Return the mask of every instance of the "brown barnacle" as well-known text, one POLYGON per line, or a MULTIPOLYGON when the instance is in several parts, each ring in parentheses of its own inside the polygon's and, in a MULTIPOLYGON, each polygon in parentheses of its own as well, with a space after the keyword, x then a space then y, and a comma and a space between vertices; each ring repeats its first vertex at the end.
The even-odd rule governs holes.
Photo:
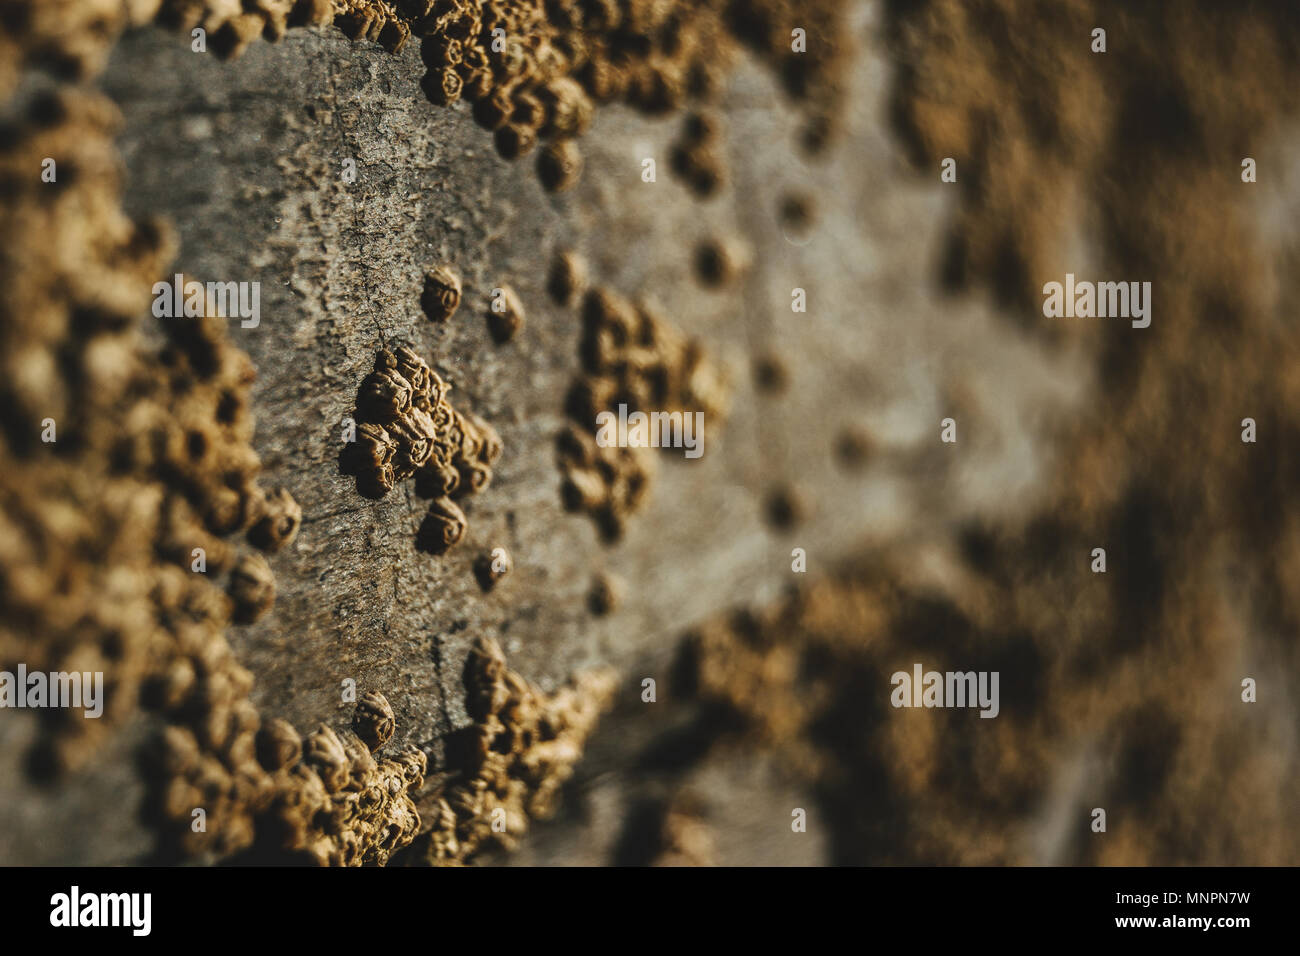
POLYGON ((546 109, 541 99, 530 92, 517 92, 513 100, 514 105, 510 118, 510 122, 538 131, 544 124, 546 115, 546 109))
POLYGON ((594 576, 588 596, 588 607, 595 616, 604 616, 614 611, 621 603, 625 590, 625 586, 622 579, 608 572, 603 571, 594 576))
POLYGON ((382 426, 368 423, 358 425, 354 455, 357 473, 358 489, 361 493, 374 498, 382 497, 392 490, 396 480, 393 465, 393 458, 397 449, 397 444, 382 426))
POLYGON ((245 13, 227 19, 212 35, 212 48, 217 55, 224 59, 237 57, 250 43, 262 34, 264 27, 264 18, 258 13, 245 13))
POLYGON ((429 69, 421 81, 421 88, 429 100, 436 105, 447 106, 457 101, 461 95, 464 83, 456 69, 451 67, 429 69))
POLYGON ((805 234, 813 225, 815 218, 815 203, 811 197, 802 193, 788 193, 782 198, 779 210, 779 216, 783 227, 798 234, 805 234))
POLYGON ((409 382, 394 368, 380 369, 377 361, 376 370, 366 377, 362 384, 358 400, 358 410, 369 422, 386 423, 406 414, 410 410, 414 392, 409 382))
POLYGON ((424 274, 424 289, 420 300, 422 309, 430 319, 444 322, 451 319, 460 303, 462 294, 462 283, 460 277, 449 266, 441 265, 424 274))
POLYGON ((515 160, 528 153, 536 143, 537 135, 534 127, 514 122, 509 122, 494 131, 494 143, 499 155, 506 160, 515 160))
POLYGON ((537 164, 538 174, 545 189, 550 192, 562 192, 572 187, 581 176, 583 165, 582 153, 573 139, 559 139, 548 144, 539 152, 537 164))
POLYGON ((150 769, 165 778, 175 778, 187 773, 197 765, 200 755, 200 746, 193 733, 183 727, 169 726, 163 729, 156 752, 147 755, 146 760, 150 769))
POLYGON ((564 507, 571 512, 593 512, 603 506, 608 498, 608 487, 595 470, 583 468, 572 468, 567 471, 561 486, 561 496, 564 507))
POLYGON ((662 61, 638 70, 628 92, 630 102, 643 112, 654 115, 670 112, 680 106, 685 96, 685 80, 682 71, 669 63, 662 61))
POLYGON ((266 20, 262 31, 264 38, 272 42, 280 40, 285 34, 292 11, 296 0, 261 0, 258 8, 266 20))
POLYGON ((835 445, 836 458, 844 468, 851 470, 858 469, 866 462, 872 451, 873 443, 870 435, 864 430, 858 427, 849 426, 843 429, 836 438, 835 445))
POLYGON ((522 303, 514 290, 507 286, 494 290, 493 298, 487 315, 489 332, 498 344, 503 344, 511 340, 524 325, 525 315, 522 303))
POLYGON ((540 132, 545 137, 577 137, 586 132, 591 122, 593 110, 592 102, 580 84, 568 77, 560 77, 549 82, 541 91, 539 97, 545 109, 545 117, 540 132))
POLYGON ((141 699, 145 706, 162 711, 167 711, 180 707, 195 686, 196 674, 194 666, 189 659, 181 657, 174 660, 160 673, 147 680, 141 688, 141 699))
POLYGON ((718 193, 727 180, 726 168, 720 155, 714 149, 696 148, 689 153, 688 168, 684 178, 691 191, 700 198, 708 198, 718 193))
POLYGON ((427 464, 433 452, 436 436, 432 418, 420 408, 412 408, 406 415, 390 424, 388 430, 397 447, 391 463, 395 480, 400 481, 410 477, 427 464))
POLYGON ((396 727, 394 714, 390 704, 384 695, 375 690, 366 694, 358 701, 353 715, 352 726, 353 731, 372 753, 383 747, 392 737, 396 727))
POLYGON ((411 31, 409 25, 399 19, 393 18, 387 18, 378 34, 377 40, 387 53, 394 54, 399 53, 411 36, 411 31))
POLYGON ((458 463, 459 481, 457 492, 457 497, 479 493, 487 488, 493 476, 492 469, 481 461, 469 459, 461 459, 458 463))
POLYGON ((429 553, 442 554, 458 543, 463 538, 467 524, 466 515, 450 498, 444 496, 433 500, 417 533, 416 546, 429 553))
POLYGON ((748 264, 749 255, 748 250, 739 240, 723 240, 716 238, 708 238, 698 245, 695 254, 695 271, 700 282, 707 287, 716 288, 731 283, 744 271, 748 264))
POLYGON ((553 262, 548 276, 547 289, 552 298, 558 305, 569 306, 584 292, 587 284, 588 272, 585 260, 577 253, 571 250, 566 250, 557 255, 553 262))
POLYGON ((464 664, 462 679, 467 693, 466 710, 470 717, 478 723, 485 722, 505 705, 508 695, 504 680, 506 665, 504 654, 496 640, 486 636, 478 636, 473 644, 464 664))
POLYGON ((767 353, 756 357, 753 362, 753 375, 755 384, 759 391, 771 394, 781 394, 787 389, 789 382, 789 372, 783 360, 776 354, 767 353))
POLYGON ((236 624, 250 624, 261 618, 274 604, 276 593, 274 575, 265 558, 257 552, 249 552, 242 555, 231 572, 227 590, 233 602, 232 618, 236 624))
POLYGON ((513 564, 508 552, 503 548, 496 548, 489 554, 481 555, 474 564, 474 574, 481 588, 485 592, 492 590, 500 580, 506 576, 511 571, 513 564))
POLYGON ((436 376, 425 361, 413 350, 406 346, 399 346, 393 353, 395 371, 411 385, 413 406, 428 411, 428 403, 441 401, 443 385, 439 378, 435 384, 436 376))
POLYGON ((792 529, 806 518, 808 508, 803 497, 792 485, 780 485, 769 492, 765 504, 765 509, 768 522, 774 528, 781 531, 787 531, 792 529))
POLYGON ((501 437, 494 427, 484 419, 479 416, 470 413, 465 416, 477 431, 478 439, 478 460, 488 466, 495 464, 503 452, 504 446, 501 437))
POLYGON ((377 15, 376 11, 367 7, 349 9, 335 16, 334 25, 350 39, 354 41, 365 37, 369 32, 377 15))
POLYGON ((261 514, 248 533, 249 541, 263 551, 277 551, 292 541, 298 532, 302 518, 302 510, 287 489, 279 488, 264 498, 261 507, 261 514))
POLYGON ((608 289, 598 287, 590 290, 584 298, 583 311, 584 330, 603 327, 611 330, 615 336, 616 345, 622 346, 632 339, 638 326, 638 318, 635 308, 625 299, 608 289))
POLYGON ((590 466, 594 464, 598 448, 592 435, 574 423, 569 422, 556 434, 556 449, 559 461, 563 464, 590 466))
POLYGON ((257 732, 255 742, 255 751, 258 762, 269 774, 290 767, 297 762, 302 752, 302 740, 295 728, 283 718, 273 718, 263 724, 257 732))
POLYGON ((620 388, 618 381, 609 377, 597 375, 585 375, 575 381, 569 391, 566 400, 566 411, 573 420, 589 427, 594 427, 596 415, 610 408, 620 388))
POLYGON ((472 114, 475 121, 481 126, 490 131, 496 131, 504 127, 513 112, 513 105, 508 89, 498 87, 494 89, 487 95, 479 99, 474 103, 472 114))
POLYGON ((705 112, 693 112, 684 117, 682 129, 682 137, 687 143, 692 144, 712 143, 719 138, 721 126, 717 114, 705 112))
POLYGON ((347 782, 349 774, 349 762, 342 742, 334 731, 323 723, 303 741, 302 760, 317 773, 328 792, 334 793, 340 790, 347 782))
POLYGON ((460 474, 456 467, 449 463, 434 457, 426 466, 416 473, 416 494, 423 498, 435 498, 452 495, 457 491, 460 481, 460 474))
POLYGON ((319 26, 329 23, 334 15, 333 0, 298 0, 291 13, 288 21, 290 26, 319 26))

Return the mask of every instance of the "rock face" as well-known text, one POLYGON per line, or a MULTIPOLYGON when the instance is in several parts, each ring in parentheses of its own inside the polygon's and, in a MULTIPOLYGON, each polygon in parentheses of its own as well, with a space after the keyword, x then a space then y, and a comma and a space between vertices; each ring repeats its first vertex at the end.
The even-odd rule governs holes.
MULTIPOLYGON (((1171 5, 1144 14, 1134 36, 1178 35, 1177 52, 1139 46, 1134 57, 1185 86, 1153 91, 1087 52, 1091 3, 1026 22, 1014 71, 984 18, 949 2, 903 5, 403 2, 100 3, 66 0, 0 26, 4 118, 0 416, 0 665, 105 672, 104 719, 55 723, 0 711, 0 862, 123 863, 156 854, 358 863, 461 863, 514 849, 520 862, 1296 862, 1294 717, 1272 698, 1244 718, 1233 709, 1241 679, 1270 666, 1296 677, 1287 580, 1300 549, 1284 508, 1295 456, 1242 459, 1237 422, 1249 415, 1276 437, 1295 431, 1295 347, 1277 334, 1290 234, 1260 210, 1295 202, 1278 180, 1242 200, 1230 143, 1267 157, 1295 104, 1256 93, 1300 88, 1264 37, 1296 32, 1268 3, 1236 22, 1200 24, 1171 5), (1001 668, 1007 701, 998 720, 931 724, 887 710, 889 673, 919 658, 941 669, 1001 668), (1042 282, 1095 268, 1154 283, 1150 329, 1053 324, 1035 299, 1042 282), (705 455, 597 446, 595 415, 627 400, 704 413, 705 455), (149 287, 178 273, 201 282, 259 283, 261 321, 154 319, 149 287), (1192 67, 1208 35, 1254 49, 1250 65, 1211 81, 1192 67), (1103 852, 1075 832, 1075 815, 1111 800, 1118 833, 1103 852), (1190 426, 1206 467, 1189 476, 1176 423, 1186 408, 1213 409, 1190 426), (476 562, 502 548, 510 579, 486 588, 476 562), (562 783, 579 811, 539 830, 528 822, 556 809, 562 783), (1242 794, 1233 821, 1204 810, 1215 792, 1242 794), (810 808, 808 840, 789 847, 791 808, 810 808), (1075 574, 1099 544, 1111 555, 1107 575, 1075 574), (935 784, 967 778, 976 803, 935 784)), ((1014 19, 1022 3, 979 4, 1014 19)))

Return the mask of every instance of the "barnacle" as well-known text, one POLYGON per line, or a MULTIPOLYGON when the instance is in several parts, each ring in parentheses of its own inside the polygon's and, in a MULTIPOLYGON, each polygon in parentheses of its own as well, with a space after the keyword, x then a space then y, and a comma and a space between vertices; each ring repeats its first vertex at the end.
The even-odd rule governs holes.
POLYGON ((462 289, 461 279, 449 266, 439 266, 425 274, 423 292, 421 298, 422 309, 429 318, 439 321, 446 321, 452 318, 461 301, 462 289))
POLYGON ((806 519, 809 509, 804 495, 793 486, 788 484, 777 485, 770 491, 765 502, 765 511, 768 522, 775 529, 782 531, 789 531, 806 519))
POLYGON ((578 295, 585 291, 587 280, 587 267, 585 261, 575 251, 562 251, 555 259, 548 275, 547 290, 557 305, 567 306, 572 305, 578 295))
POLYGON ((395 730, 395 718, 390 704, 384 695, 376 691, 372 691, 363 696, 358 702, 353 716, 352 727, 358 737, 372 753, 383 747, 392 736, 395 730))
POLYGON ((548 191, 555 192, 565 191, 573 186, 580 177, 583 166, 582 155, 575 142, 570 139, 555 140, 543 148, 538 154, 538 174, 543 185, 548 191))
POLYGON ((699 244, 696 250, 694 263, 696 274, 700 282, 707 287, 718 287, 734 282, 738 276, 748 268, 751 255, 747 246, 741 241, 734 239, 725 240, 714 237, 705 240, 699 244))
POLYGON ((508 285, 496 290, 487 315, 489 331, 495 341, 500 344, 510 341, 523 326, 525 319, 523 306, 517 294, 508 285))
POLYGON ((266 559, 256 552, 249 552, 242 555, 231 573, 228 591, 234 604, 233 619, 236 623, 247 624, 260 619, 273 605, 276 593, 274 576, 266 559))
POLYGON ((270 494, 263 496, 259 509, 260 516, 248 532, 249 540, 257 547, 265 551, 277 551, 292 542, 298 531, 302 517, 302 510, 287 489, 279 488, 270 494))
POLYGON ((499 581, 509 573, 513 565, 508 553, 504 553, 504 549, 497 549, 502 551, 503 555, 488 554, 482 555, 474 562, 474 573, 481 587, 485 592, 493 589, 499 581))
POLYGON ((417 532, 416 545, 420 550, 435 554, 442 554, 460 542, 464 535, 467 525, 467 520, 463 511, 450 498, 442 497, 431 502, 425 518, 417 532))
POLYGON ((588 595, 588 607, 595 616, 604 616, 613 612, 621 604, 626 588, 622 579, 608 572, 600 572, 593 579, 588 595))

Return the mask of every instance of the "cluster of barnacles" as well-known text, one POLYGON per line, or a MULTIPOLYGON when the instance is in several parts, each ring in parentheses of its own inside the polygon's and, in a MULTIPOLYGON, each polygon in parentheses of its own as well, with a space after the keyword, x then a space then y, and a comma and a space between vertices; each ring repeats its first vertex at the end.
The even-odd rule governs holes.
POLYGON ((428 762, 423 752, 411 747, 391 757, 374 756, 392 737, 396 723, 388 700, 378 692, 367 693, 356 705, 351 729, 339 733, 325 724, 303 737, 287 721, 277 718, 259 725, 257 711, 240 694, 242 687, 222 685, 221 694, 210 701, 214 712, 233 706, 233 716, 227 725, 206 723, 196 732, 178 724, 168 727, 148 769, 165 783, 155 792, 156 810, 178 824, 171 849, 190 856, 204 850, 221 854, 243 850, 243 861, 272 862, 300 859, 322 865, 386 865, 392 852, 410 843, 422 825, 412 797, 423 785, 428 762), (189 825, 195 807, 204 809, 204 827, 197 830, 189 825), (208 753, 216 745, 228 758, 226 764, 208 753), (212 734, 221 730, 226 736, 214 740, 212 734))
POLYGON ((496 640, 479 636, 466 659, 463 673, 467 711, 474 723, 456 733, 449 742, 448 759, 456 774, 435 799, 432 826, 398 859, 414 865, 453 865, 466 862, 489 844, 511 849, 526 831, 530 820, 552 815, 561 786, 571 776, 587 738, 612 695, 616 680, 609 669, 585 671, 550 696, 507 668, 505 658, 496 640))
POLYGON ((566 509, 591 515, 606 540, 615 542, 622 536, 628 517, 642 506, 654 466, 651 450, 638 447, 602 447, 595 442, 596 416, 624 404, 631 410, 701 412, 715 421, 724 418, 729 408, 729 382, 726 373, 707 358, 699 342, 683 335, 646 304, 633 304, 607 288, 595 287, 583 297, 580 351, 584 372, 573 385, 568 396, 568 412, 575 425, 568 426, 558 437, 557 452, 563 477, 562 496, 566 509))
POLYGON ((376 356, 374 371, 364 379, 358 393, 356 441, 346 448, 341 460, 345 473, 356 476, 358 492, 370 498, 382 498, 400 482, 414 477, 417 495, 433 499, 417 537, 417 546, 432 553, 443 553, 462 539, 468 522, 454 498, 483 491, 493 477, 491 468, 502 452, 502 443, 494 428, 479 417, 458 412, 446 399, 451 387, 412 350, 403 346, 395 350, 381 349, 376 356))

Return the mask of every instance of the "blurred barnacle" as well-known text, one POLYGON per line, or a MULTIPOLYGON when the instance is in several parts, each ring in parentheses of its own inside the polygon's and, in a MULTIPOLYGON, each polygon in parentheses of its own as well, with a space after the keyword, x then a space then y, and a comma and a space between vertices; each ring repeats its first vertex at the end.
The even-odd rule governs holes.
POLYGON ((870 434, 861 428, 852 426, 843 428, 836 438, 835 443, 835 455, 840 464, 847 469, 858 469, 867 461, 871 453, 873 444, 870 434))
POLYGON ((533 127, 512 121, 498 127, 494 134, 494 141, 497 151, 502 158, 509 160, 517 159, 531 150, 536 143, 537 137, 536 131, 533 127))
POLYGON ((592 614, 598 616, 604 616, 613 612, 621 604, 626 588, 622 579, 608 572, 603 571, 594 576, 588 595, 588 606, 592 614))
POLYGON ((768 522, 775 529, 781 531, 790 531, 807 517, 808 507, 802 494, 791 485, 785 484, 776 487, 768 493, 765 504, 765 510, 768 522))
POLYGON ((715 288, 731 283, 748 267, 750 255, 747 246, 738 239, 723 240, 712 236, 704 240, 697 246, 694 263, 696 274, 700 282, 706 287, 715 288))
POLYGON ((235 623, 244 624, 252 623, 264 616, 274 603, 276 592, 274 576, 265 558, 257 552, 247 552, 241 556, 232 571, 228 585, 228 591, 233 603, 232 619, 235 623))
POLYGON ((583 167, 582 153, 572 139, 561 139, 548 144, 538 154, 538 173, 544 188, 552 192, 564 191, 572 187, 580 177, 583 167))
POLYGON ((486 592, 492 590, 500 580, 506 576, 512 569, 512 561, 508 553, 502 548, 496 548, 489 554, 482 555, 475 561, 474 568, 475 576, 482 590, 486 592))
POLYGON ((585 289, 587 281, 587 266, 582 257, 572 250, 566 250, 556 256, 549 273, 547 287, 549 293, 557 305, 570 306, 585 289))
POLYGON ((256 735, 256 757, 261 766, 269 773, 294 765, 302 754, 302 740, 296 729, 283 718, 273 718, 261 726, 256 735))
POLYGON ((249 541, 263 551, 278 551, 295 538, 301 523, 302 510, 286 488, 279 488, 262 498, 259 507, 260 515, 248 533, 249 541))
POLYGON ((522 302, 512 288, 504 286, 499 288, 499 294, 494 290, 493 300, 487 314, 489 332, 498 344, 503 344, 512 340, 525 323, 525 315, 522 302))
POLYGON ((302 760, 316 772, 330 794, 338 791, 346 784, 349 773, 349 761, 342 742, 334 731, 325 724, 321 725, 303 741, 302 760))
POLYGON ((781 394, 787 389, 789 382, 789 372, 784 362, 778 354, 766 353, 755 357, 752 365, 755 384, 759 391, 772 394, 781 394))

